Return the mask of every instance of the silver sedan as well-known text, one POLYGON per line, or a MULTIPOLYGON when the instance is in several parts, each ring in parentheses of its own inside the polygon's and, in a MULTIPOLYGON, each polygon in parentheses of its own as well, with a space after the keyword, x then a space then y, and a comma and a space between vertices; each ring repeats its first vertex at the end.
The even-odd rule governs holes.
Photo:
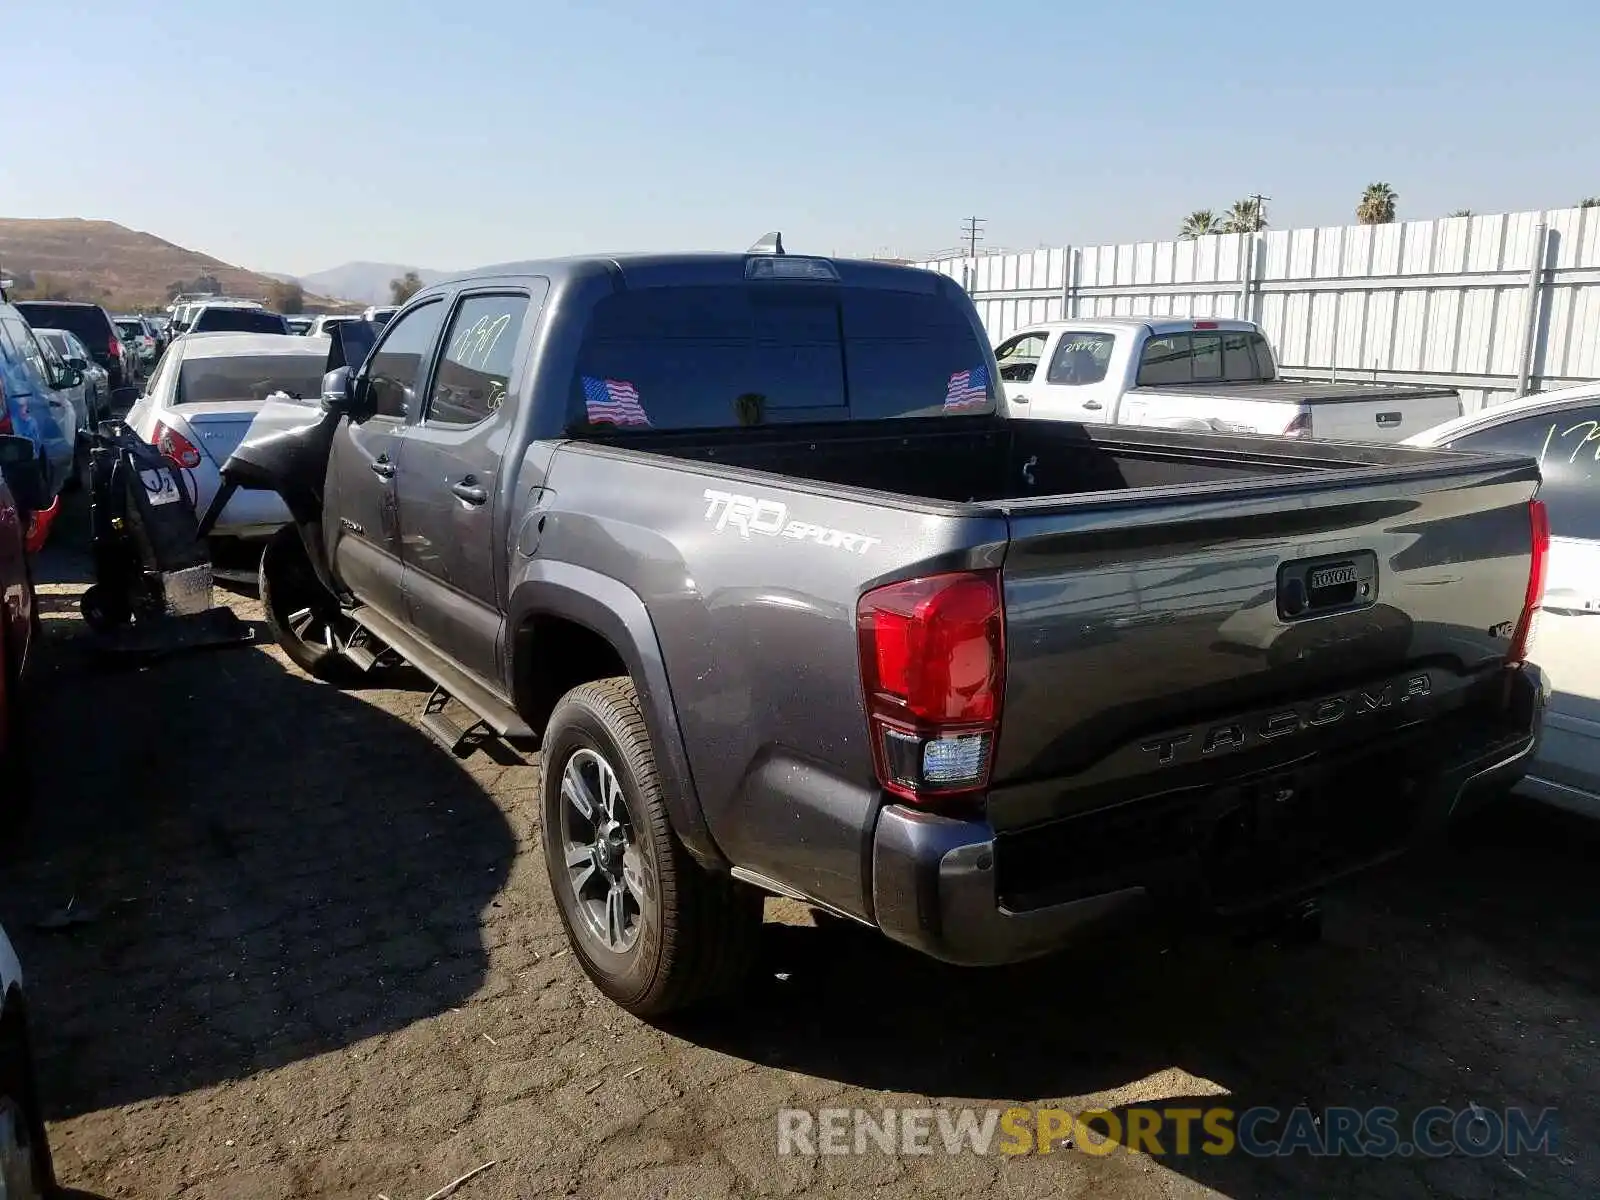
MULTIPOLYGON (((293 413, 300 403, 307 407, 307 420, 314 416, 331 339, 283 334, 203 333, 184 335, 173 342, 141 398, 128 413, 127 425, 139 436, 155 445, 186 472, 199 513, 206 511, 220 484, 220 466, 243 438, 268 400, 295 402, 275 405, 273 412, 293 413)), ((251 539, 265 538, 292 519, 276 493, 242 490, 235 493, 212 531, 218 536, 251 539)))

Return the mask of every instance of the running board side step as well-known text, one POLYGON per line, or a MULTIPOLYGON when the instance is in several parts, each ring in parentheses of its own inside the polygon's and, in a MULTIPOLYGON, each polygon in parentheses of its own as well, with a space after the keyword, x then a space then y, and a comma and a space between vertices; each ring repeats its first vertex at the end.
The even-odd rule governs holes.
POLYGON ((444 712, 446 707, 454 697, 442 687, 435 686, 424 706, 424 711, 419 721, 422 728, 453 756, 461 756, 465 746, 469 751, 478 739, 494 736, 493 731, 481 718, 462 728, 444 712))
POLYGON ((409 630, 368 606, 358 606, 346 615, 435 684, 434 694, 430 697, 423 716, 424 729, 443 742, 446 735, 460 728, 442 714, 442 709, 449 699, 456 699, 479 719, 472 727, 460 732, 446 745, 456 747, 481 724, 498 736, 510 739, 532 739, 536 734, 507 702, 482 682, 461 669, 409 630))

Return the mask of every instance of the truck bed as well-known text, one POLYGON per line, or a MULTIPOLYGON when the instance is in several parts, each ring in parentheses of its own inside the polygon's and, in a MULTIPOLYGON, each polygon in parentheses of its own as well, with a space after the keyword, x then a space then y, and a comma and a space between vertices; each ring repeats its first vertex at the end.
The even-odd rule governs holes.
MULTIPOLYGON (((864 846, 837 826, 844 812, 870 829, 878 793, 856 790, 874 771, 858 704, 856 605, 865 588, 940 572, 999 569, 1004 607, 1004 693, 984 813, 1004 845, 996 882, 1015 908, 1032 908, 1063 877, 1049 866, 1071 829, 1088 830, 1086 846, 1176 852, 1197 847, 1205 821, 1177 820, 1160 841, 1103 839, 1100 813, 1153 814, 1170 794, 1194 795, 1299 761, 1343 762, 1373 738, 1401 736, 1400 753, 1454 713, 1485 748, 1498 745, 1496 672, 1503 666, 1529 577, 1534 461, 1391 446, 973 417, 624 434, 565 444, 550 480, 555 498, 538 556, 558 561, 575 556, 603 521, 617 564, 650 608, 691 745, 692 767, 709 825, 732 862, 852 913, 872 911, 857 874, 864 846), (1298 616, 1282 616, 1285 579, 1323 590, 1298 616), (1372 581, 1366 594, 1331 595, 1344 585, 1308 582, 1322 568, 1372 581), (1277 738, 1282 721, 1300 729, 1369 703, 1380 711, 1277 738), (815 811, 790 789, 827 777, 828 804, 815 811)), ((1384 843, 1404 837, 1416 814, 1397 811, 1359 826, 1384 843)), ((1117 862, 1118 878, 1139 878, 1142 863, 1117 862)), ((1438 755, 1412 759, 1431 772, 1438 755)))
POLYGON ((1397 469, 1425 470, 1464 462, 1462 455, 1380 445, 1166 431, 1161 429, 1078 425, 1045 420, 955 421, 935 418, 816 426, 772 426, 755 429, 655 433, 628 437, 627 448, 779 476, 785 486, 807 481, 948 504, 991 506, 997 502, 1069 497, 1150 489, 1227 488, 1328 471, 1360 471, 1381 476, 1397 469))

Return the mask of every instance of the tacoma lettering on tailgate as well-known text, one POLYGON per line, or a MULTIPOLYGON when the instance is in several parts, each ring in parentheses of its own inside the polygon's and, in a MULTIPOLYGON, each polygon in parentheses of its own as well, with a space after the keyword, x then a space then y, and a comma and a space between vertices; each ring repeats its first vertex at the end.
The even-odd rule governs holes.
POLYGON ((1433 695, 1433 684, 1427 673, 1416 673, 1369 687, 1259 713, 1233 721, 1165 734, 1142 742, 1141 749, 1165 767, 1180 757, 1209 757, 1260 745, 1425 699, 1433 695))
POLYGON ((753 534, 811 541, 817 544, 863 554, 881 539, 791 519, 786 505, 778 501, 706 489, 703 495, 708 504, 705 516, 719 533, 730 527, 736 530, 747 540, 753 534))

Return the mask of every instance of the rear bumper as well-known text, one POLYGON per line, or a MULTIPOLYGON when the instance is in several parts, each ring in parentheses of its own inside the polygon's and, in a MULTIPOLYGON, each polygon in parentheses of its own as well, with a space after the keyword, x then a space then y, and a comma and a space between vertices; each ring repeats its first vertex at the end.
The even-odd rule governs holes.
POLYGON ((1030 841, 1023 850, 1017 833, 997 834, 986 821, 953 819, 890 804, 879 815, 872 847, 872 889, 875 922, 889 937, 939 959, 963 965, 997 965, 1047 954, 1114 918, 1157 905, 1226 916, 1289 902, 1437 836, 1453 816, 1522 777, 1541 725, 1549 685, 1536 667, 1507 671, 1508 703, 1497 728, 1422 734, 1400 745, 1351 755, 1329 767, 1345 779, 1367 778, 1368 806, 1342 826, 1344 793, 1335 793, 1324 829, 1297 830, 1297 840, 1254 842, 1249 854, 1219 858, 1210 854, 1214 835, 1241 807, 1216 802, 1217 792, 1183 808, 1140 800, 1020 833, 1030 841), (1131 845, 1150 853, 1129 853, 1113 870, 1103 860, 1131 845), (1377 772, 1395 791, 1371 785, 1377 772), (1058 878, 1047 878, 1052 863, 1064 864, 1058 878))

